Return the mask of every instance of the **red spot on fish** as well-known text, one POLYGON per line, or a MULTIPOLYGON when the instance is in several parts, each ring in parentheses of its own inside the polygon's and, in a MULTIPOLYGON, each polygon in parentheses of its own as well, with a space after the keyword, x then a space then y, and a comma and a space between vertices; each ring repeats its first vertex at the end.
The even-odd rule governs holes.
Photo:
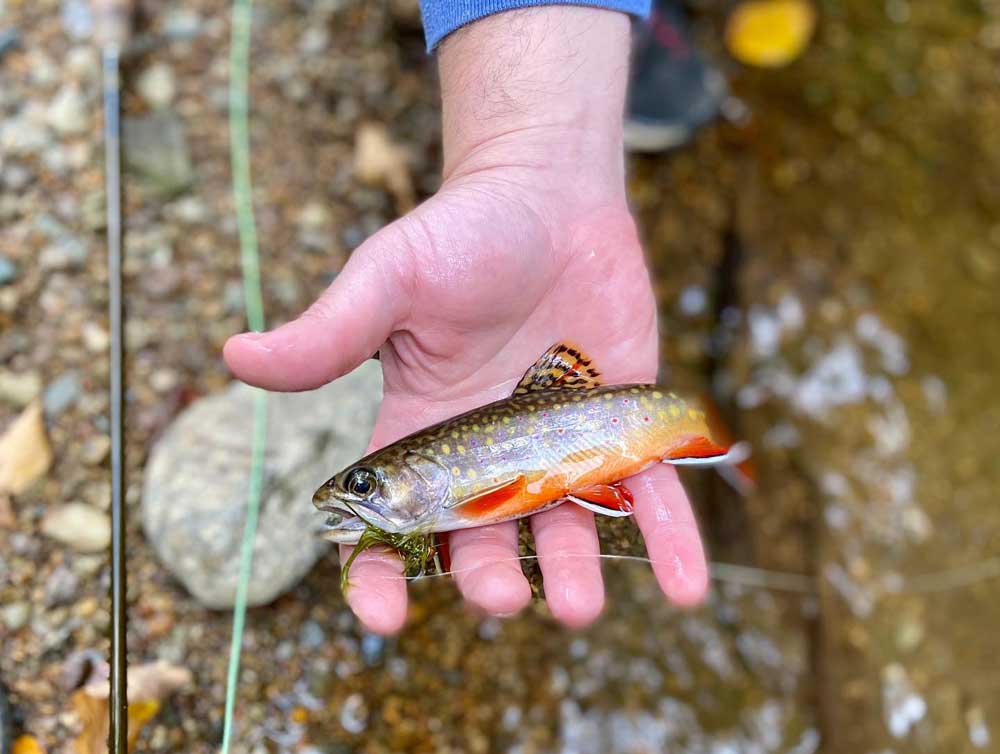
POLYGON ((644 422, 650 422, 650 417, 648 416, 644 416, 644 422))
POLYGON ((611 423, 613 424, 617 424, 619 423, 619 419, 616 417, 612 417, 611 419, 611 423))

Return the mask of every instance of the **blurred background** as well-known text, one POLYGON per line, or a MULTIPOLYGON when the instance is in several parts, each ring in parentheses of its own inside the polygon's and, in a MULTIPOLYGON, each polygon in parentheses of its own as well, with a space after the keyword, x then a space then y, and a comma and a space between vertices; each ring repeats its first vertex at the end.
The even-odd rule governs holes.
MULTIPOLYGON (((732 433, 752 443, 755 485, 739 494, 712 474, 691 474, 687 481, 714 561, 767 571, 720 569, 707 605, 684 613, 663 603, 646 564, 607 562, 608 608, 594 628, 575 634, 556 628, 541 601, 511 621, 483 620, 465 612, 448 578, 417 583, 408 629, 389 641, 362 633, 342 601, 337 562, 314 537, 309 495, 330 471, 362 450, 381 390, 374 362, 318 394, 272 399, 263 517, 240 684, 236 751, 324 754, 422 752, 541 754, 1000 752, 1000 296, 1000 3, 995 0, 816 0, 815 24, 776 66, 753 65, 761 40, 739 40, 735 1, 703 0, 690 6, 694 37, 730 84, 724 117, 669 154, 630 157, 630 193, 650 257, 661 307, 664 380, 687 392, 710 396, 732 433)), ((142 752, 198 752, 218 750, 233 587, 248 469, 250 393, 231 383, 219 353, 227 336, 246 327, 230 184, 226 97, 230 7, 219 0, 143 3, 124 67, 126 222, 130 660, 148 701, 130 712, 142 752)), ((85 1, 0 0, 0 676, 11 709, 0 703, 0 737, 18 753, 103 752, 100 659, 106 649, 109 521, 106 281, 99 64, 85 1)), ((329 283, 355 246, 437 186, 439 123, 434 60, 425 53, 416 0, 257 0, 251 61, 253 174, 267 316, 272 325, 294 316, 329 283)), ((643 553, 629 522, 603 522, 605 552, 643 553)))

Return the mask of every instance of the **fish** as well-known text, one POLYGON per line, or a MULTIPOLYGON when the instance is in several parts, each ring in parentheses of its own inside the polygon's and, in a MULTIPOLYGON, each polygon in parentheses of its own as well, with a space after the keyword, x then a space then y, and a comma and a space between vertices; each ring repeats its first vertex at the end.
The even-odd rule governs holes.
POLYGON ((336 543, 356 544, 366 530, 375 529, 387 535, 426 535, 514 520, 569 502, 600 515, 623 517, 633 515, 634 497, 621 481, 661 462, 677 465, 736 465, 748 456, 745 444, 720 445, 712 438, 704 411, 665 388, 651 383, 602 385, 600 372, 582 349, 565 340, 552 346, 528 369, 510 396, 418 431, 369 454, 331 477, 316 491, 312 504, 327 515, 323 537, 336 543))

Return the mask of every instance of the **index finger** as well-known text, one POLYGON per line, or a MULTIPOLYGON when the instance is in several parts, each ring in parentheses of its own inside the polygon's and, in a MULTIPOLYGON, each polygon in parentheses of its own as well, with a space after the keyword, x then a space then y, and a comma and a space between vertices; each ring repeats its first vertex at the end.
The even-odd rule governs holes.
MULTIPOLYGON (((384 635, 397 633, 404 625, 407 613, 407 592, 402 563, 396 552, 378 549, 370 549, 358 555, 351 566, 345 597, 348 604, 362 624, 371 632, 384 635)), ((341 545, 339 549, 341 564, 345 564, 353 549, 351 545, 341 545)))

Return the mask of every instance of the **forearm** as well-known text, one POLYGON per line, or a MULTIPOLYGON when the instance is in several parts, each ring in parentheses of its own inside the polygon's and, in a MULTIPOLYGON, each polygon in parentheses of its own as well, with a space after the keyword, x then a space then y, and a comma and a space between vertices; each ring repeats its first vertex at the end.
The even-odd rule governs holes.
POLYGON ((477 21, 449 36, 439 48, 443 117, 444 179, 515 162, 520 165, 570 168, 612 185, 623 185, 622 117, 628 70, 630 22, 624 13, 585 7, 552 5, 500 13, 477 21))

